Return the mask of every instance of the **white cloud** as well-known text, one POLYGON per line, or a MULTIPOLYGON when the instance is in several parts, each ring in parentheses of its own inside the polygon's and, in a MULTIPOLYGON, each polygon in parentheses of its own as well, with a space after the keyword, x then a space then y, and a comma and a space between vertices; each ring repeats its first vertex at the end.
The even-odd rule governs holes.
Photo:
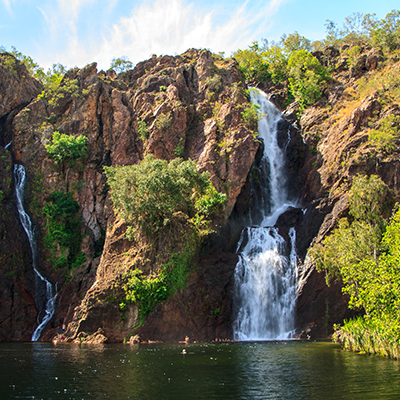
MULTIPOLYGON (((153 54, 179 54, 190 48, 208 48, 216 52, 224 50, 228 56, 232 51, 249 46, 251 42, 264 34, 272 20, 273 15, 286 0, 271 0, 266 4, 260 1, 249 1, 238 6, 231 5, 227 2, 217 4, 211 8, 204 4, 200 7, 197 2, 182 0, 166 0, 142 1, 140 5, 133 8, 131 12, 110 27, 103 26, 92 37, 82 36, 79 31, 78 19, 82 21, 81 14, 84 6, 93 4, 95 0, 57 0, 57 6, 53 3, 45 9, 41 9, 50 29, 54 44, 62 36, 66 42, 58 45, 57 58, 47 63, 60 62, 69 66, 83 66, 95 60, 100 68, 107 69, 114 57, 126 56, 135 63, 147 59, 153 54)), ((103 16, 117 4, 116 0, 108 1, 108 6, 102 8, 103 16)), ((101 8, 97 1, 95 5, 97 12, 101 8)), ((86 8, 88 12, 95 11, 93 6, 91 9, 86 8)))
POLYGON ((77 19, 79 14, 80 9, 82 6, 95 3, 95 0, 57 0, 58 5, 61 12, 62 13, 68 18, 70 18, 77 19))
POLYGON ((10 1, 10 0, 2 0, 3 3, 5 7, 9 13, 12 13, 11 5, 11 1, 13 2, 13 0, 10 1))
POLYGON ((193 3, 187 3, 182 0, 157 0, 150 4, 144 4, 134 9, 131 15, 122 19, 113 26, 109 36, 103 40, 102 46, 94 57, 102 68, 108 67, 112 58, 125 55, 135 63, 148 58, 153 54, 179 54, 192 47, 199 48, 209 48, 215 51, 224 51, 228 54, 241 47, 246 47, 258 36, 257 27, 265 29, 265 24, 286 0, 273 0, 260 9, 250 9, 247 2, 233 10, 225 11, 225 15, 218 14, 216 9, 207 10, 195 7, 193 3), (219 18, 224 20, 219 22, 219 18))

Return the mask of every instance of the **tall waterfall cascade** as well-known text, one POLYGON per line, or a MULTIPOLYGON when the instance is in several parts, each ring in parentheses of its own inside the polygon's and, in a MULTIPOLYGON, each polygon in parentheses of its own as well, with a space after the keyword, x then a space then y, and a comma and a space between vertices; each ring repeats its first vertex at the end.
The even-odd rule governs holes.
POLYGON ((252 182, 252 206, 250 210, 250 227, 243 229, 238 246, 239 261, 235 269, 235 301, 236 314, 233 327, 235 340, 266 340, 290 338, 294 329, 294 315, 297 292, 296 288, 297 258, 295 243, 297 235, 293 227, 289 231, 289 239, 285 241, 274 226, 280 215, 290 207, 298 206, 288 198, 285 149, 278 146, 278 124, 282 117, 281 113, 267 98, 266 94, 256 89, 250 89, 251 100, 258 108, 260 115, 258 126, 259 137, 263 142, 264 150, 258 171, 257 182, 252 182))
POLYGON ((27 235, 31 247, 33 268, 35 273, 36 295, 36 301, 39 313, 38 314, 38 325, 34 331, 31 340, 36 342, 40 337, 44 328, 54 315, 55 307, 56 287, 49 282, 37 268, 37 246, 34 231, 30 217, 25 211, 23 203, 26 178, 25 168, 21 165, 14 165, 14 174, 17 202, 17 206, 21 223, 27 235))

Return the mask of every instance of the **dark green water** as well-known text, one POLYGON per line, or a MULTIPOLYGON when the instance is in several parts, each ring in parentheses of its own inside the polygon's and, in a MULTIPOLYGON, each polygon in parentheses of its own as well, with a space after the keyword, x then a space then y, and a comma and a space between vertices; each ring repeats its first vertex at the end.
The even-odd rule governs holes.
POLYGON ((119 344, 98 346, 80 345, 54 345, 47 343, 0 343, 0 399, 209 399, 400 399, 400 363, 382 357, 361 355, 343 351, 335 344, 324 342, 292 342, 283 342, 171 345, 146 345, 134 346, 119 344), (186 356, 180 353, 186 348, 186 356))

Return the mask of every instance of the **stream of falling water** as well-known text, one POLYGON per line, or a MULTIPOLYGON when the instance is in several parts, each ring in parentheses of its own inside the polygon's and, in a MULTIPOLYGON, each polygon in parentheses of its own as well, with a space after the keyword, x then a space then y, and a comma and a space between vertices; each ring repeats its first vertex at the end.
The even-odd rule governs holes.
POLYGON ((21 165, 14 165, 14 175, 16 188, 17 206, 21 222, 28 237, 32 253, 32 261, 33 267, 36 277, 36 301, 38 309, 38 325, 34 331, 31 340, 36 341, 39 339, 46 325, 54 315, 55 307, 56 287, 51 284, 37 269, 37 247, 33 227, 29 216, 25 211, 23 204, 24 193, 26 178, 25 168, 21 165))
POLYGON ((244 229, 238 245, 239 261, 235 270, 235 305, 237 312, 233 327, 235 340, 265 340, 290 338, 294 328, 294 314, 296 298, 296 277, 297 257, 295 245, 296 235, 294 228, 290 228, 288 244, 274 226, 280 215, 290 207, 297 207, 289 198, 287 189, 286 160, 284 150, 278 146, 278 124, 282 117, 280 113, 263 92, 251 88, 251 100, 259 109, 261 116, 258 126, 259 138, 263 140, 264 150, 260 167, 258 183, 261 187, 257 191, 252 189, 254 214, 250 209, 250 222, 252 226, 244 229), (257 213, 258 221, 254 217, 257 213), (258 222, 258 226, 253 225, 258 222))

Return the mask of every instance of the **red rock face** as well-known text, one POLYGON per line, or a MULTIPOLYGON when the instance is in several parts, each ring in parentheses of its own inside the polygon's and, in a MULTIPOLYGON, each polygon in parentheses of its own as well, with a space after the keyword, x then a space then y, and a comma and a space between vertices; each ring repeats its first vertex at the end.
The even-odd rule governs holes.
POLYGON ((32 327, 35 323, 37 312, 34 297, 34 276, 31 265, 31 257, 29 249, 29 244, 24 231, 18 220, 18 213, 15 206, 15 200, 13 192, 13 171, 12 154, 3 148, 13 139, 11 125, 12 120, 16 113, 41 92, 41 85, 30 77, 25 67, 18 62, 13 56, 6 54, 0 54, 0 244, 0 341, 9 340, 30 340, 32 327))
MULTIPOLYGON (((121 341, 130 334, 139 334, 143 340, 182 341, 187 334, 192 341, 231 338, 233 274, 236 263, 235 242, 243 225, 250 195, 248 176, 258 148, 253 131, 242 118, 242 110, 248 103, 236 61, 218 59, 209 52, 192 49, 177 57, 154 57, 119 75, 97 71, 96 64, 68 71, 62 82, 57 101, 38 95, 43 88, 15 60, 15 70, 0 63, 0 235, 2 245, 0 249, 0 340, 29 340, 36 320, 35 291, 29 246, 18 220, 13 193, 12 162, 25 164, 28 176, 25 206, 37 229, 40 270, 59 287, 56 313, 41 338, 49 341, 65 326, 68 339, 121 341), (169 160, 179 156, 196 160, 201 171, 209 171, 215 188, 227 194, 228 204, 218 222, 222 227, 219 235, 211 235, 197 250, 187 287, 168 300, 158 305, 138 329, 138 307, 129 304, 123 319, 119 309, 119 300, 124 298, 124 273, 138 267, 149 273, 168 261, 172 249, 184 249, 191 226, 182 216, 176 215, 166 240, 153 243, 143 236, 132 242, 125 239, 126 225, 114 215, 103 170, 104 166, 138 164, 148 153, 169 160), (81 248, 88 262, 70 273, 64 269, 55 269, 50 260, 50 249, 45 246, 46 221, 41 210, 54 191, 72 191, 82 216, 81 233, 83 237, 81 248), (58 167, 47 156, 45 146, 55 130, 70 135, 85 135, 88 139, 88 155, 82 164, 58 167), (12 140, 8 153, 2 147, 12 140)), ((343 112, 356 79, 378 68, 382 58, 378 52, 371 51, 357 62, 351 72, 337 50, 329 48, 320 55, 321 61, 337 68, 334 77, 319 103, 305 111, 299 122, 303 136, 287 123, 282 123, 282 138, 292 138, 286 150, 292 179, 291 190, 299 195, 305 213, 291 211, 280 219, 280 231, 285 234, 289 221, 296 224, 298 251, 301 265, 312 241, 323 239, 347 211, 347 191, 355 173, 377 173, 393 189, 400 190, 399 161, 397 151, 389 157, 372 157, 367 132, 369 125, 379 126, 379 122, 387 113, 400 114, 397 106, 387 107, 378 94, 365 96, 347 114, 343 112)), ((298 303, 298 324, 304 335, 324 337, 328 327, 348 316, 347 301, 342 295, 340 285, 327 287, 321 274, 316 273, 312 265, 305 264, 300 267, 302 282, 298 303)), ((288 97, 287 88, 269 86, 271 99, 283 108, 288 97)), ((288 119, 296 121, 296 105, 286 108, 288 119)))
MULTIPOLYGON (((80 70, 74 69, 66 74, 61 85, 57 102, 45 97, 34 99, 38 92, 30 94, 39 84, 32 80, 21 89, 16 83, 3 99, 16 98, 19 105, 31 101, 21 112, 13 102, 11 109, 18 109, 10 125, 13 140, 11 150, 15 161, 25 165, 27 172, 26 208, 39 231, 40 269, 54 282, 59 283, 58 305, 55 316, 42 336, 43 340, 50 339, 64 325, 72 324, 94 332, 100 323, 111 340, 121 340, 127 329, 113 330, 121 318, 117 305, 105 301, 100 312, 89 304, 105 296, 117 282, 121 273, 118 266, 127 251, 137 252, 134 247, 144 244, 128 244, 124 238, 124 227, 120 236, 108 225, 115 219, 111 205, 108 201, 108 189, 103 171, 103 166, 137 164, 147 154, 151 153, 160 158, 170 160, 178 156, 195 159, 201 171, 209 171, 215 187, 227 194, 228 203, 222 221, 227 220, 245 183, 258 147, 253 131, 244 123, 241 113, 248 101, 243 93, 245 88, 235 61, 214 60, 208 51, 191 50, 179 57, 155 57, 137 65, 135 69, 117 77, 97 72, 96 65, 92 64, 80 70), (65 285, 66 271, 54 269, 49 257, 49 249, 43 244, 47 226, 41 210, 52 192, 70 190, 81 208, 83 241, 81 248, 88 261, 65 285), (88 156, 82 165, 57 167, 47 156, 45 145, 55 130, 70 135, 85 135, 88 139, 88 156), (100 241, 106 232, 106 243, 100 263, 90 261, 96 257, 96 243, 100 241), (87 314, 84 319, 74 310, 81 303, 87 314), (25 93, 27 99, 19 100, 20 92, 25 93), (68 89, 72 81, 76 85, 72 92, 68 89), (96 285, 88 292, 95 279, 96 285)), ((35 321, 31 318, 24 328, 28 333, 35 321)), ((30 287, 30 297, 34 299, 34 287, 30 287)))

